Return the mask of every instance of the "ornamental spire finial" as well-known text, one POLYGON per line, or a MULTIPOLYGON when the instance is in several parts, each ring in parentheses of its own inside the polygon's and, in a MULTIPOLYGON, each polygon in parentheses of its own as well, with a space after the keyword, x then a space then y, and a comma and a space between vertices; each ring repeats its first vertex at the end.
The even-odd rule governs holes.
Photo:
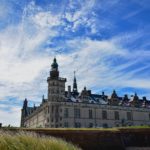
POLYGON ((58 69, 58 65, 57 62, 56 57, 54 57, 52 65, 51 64, 52 70, 55 69, 57 70, 58 69))
POLYGON ((77 88, 76 75, 75 74, 76 72, 74 70, 74 75, 73 88, 73 92, 77 92, 78 91, 77 88))

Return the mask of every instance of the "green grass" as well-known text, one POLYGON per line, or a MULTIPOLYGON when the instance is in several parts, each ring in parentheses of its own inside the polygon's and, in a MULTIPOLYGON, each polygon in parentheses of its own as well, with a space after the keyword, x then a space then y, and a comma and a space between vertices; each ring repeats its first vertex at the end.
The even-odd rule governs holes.
POLYGON ((8 132, 0 131, 0 150, 81 150, 81 149, 71 144, 66 142, 61 139, 57 139, 52 137, 40 137, 36 135, 38 134, 33 133, 19 132, 14 135, 14 132, 8 132))

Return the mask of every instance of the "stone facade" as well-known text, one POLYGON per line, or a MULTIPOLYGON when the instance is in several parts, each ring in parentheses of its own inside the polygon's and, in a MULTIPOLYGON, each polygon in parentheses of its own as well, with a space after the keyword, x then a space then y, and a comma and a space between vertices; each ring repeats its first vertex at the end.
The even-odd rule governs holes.
POLYGON ((129 98, 126 94, 123 98, 118 96, 115 89, 110 97, 104 94, 104 91, 101 95, 96 94, 92 94, 91 91, 86 89, 86 87, 79 93, 77 88, 77 84, 75 74, 74 77, 73 87, 71 91, 71 86, 68 86, 68 90, 65 92, 65 86, 66 78, 59 77, 59 71, 57 62, 55 57, 51 67, 50 75, 47 80, 48 84, 48 99, 43 98, 40 106, 28 107, 28 101, 26 98, 24 101, 23 107, 21 111, 21 127, 52 127, 50 128, 65 127, 67 128, 72 127, 104 127, 126 126, 137 125, 150 125, 150 102, 144 96, 142 100, 135 94, 129 98))

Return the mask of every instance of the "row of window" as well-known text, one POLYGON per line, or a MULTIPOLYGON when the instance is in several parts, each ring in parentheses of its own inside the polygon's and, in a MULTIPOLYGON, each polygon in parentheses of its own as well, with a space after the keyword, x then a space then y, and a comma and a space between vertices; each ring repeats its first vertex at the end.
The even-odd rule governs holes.
POLYGON ((64 87, 64 84, 56 82, 52 82, 48 84, 51 86, 60 86, 64 87))
MULTIPOLYGON (((75 108, 74 111, 74 117, 77 118, 81 118, 81 113, 79 108, 75 108)), ((106 110, 103 110, 102 113, 102 118, 103 120, 107 120, 108 119, 108 115, 106 110)), ((114 111, 114 118, 115 120, 119 120, 123 118, 120 118, 119 111, 114 111)), ((126 112, 126 116, 127 120, 133 120, 133 117, 131 112, 126 112)), ((93 119, 94 117, 94 115, 93 110, 89 109, 88 113, 89 119, 93 119)), ((65 108, 64 111, 64 117, 67 118, 69 117, 69 108, 65 108)), ((57 106, 55 109, 56 114, 58 114, 59 109, 57 106)), ((53 105, 51 109, 52 113, 54 112, 54 108, 53 105)), ((49 111, 49 106, 47 112, 48 110, 48 114, 50 110, 49 111)), ((60 112, 62 112, 62 109, 60 109, 60 112)), ((149 115, 149 120, 150 118, 150 113, 149 115)))
POLYGON ((60 90, 56 90, 52 89, 48 91, 50 92, 48 93, 55 94, 64 93, 64 90, 58 91, 60 90))
POLYGON ((62 101, 65 100, 61 97, 56 98, 58 97, 52 97, 51 96, 50 101, 62 101))
MULTIPOLYGON (((83 125, 79 122, 75 122, 74 125, 75 128, 80 128, 85 126, 81 126, 83 125)), ((109 127, 107 123, 103 123, 102 125, 96 127, 100 127, 107 128, 109 127)), ((55 128, 62 127, 62 125, 62 124, 57 125, 59 124, 54 124, 56 125, 51 125, 51 127, 57 127, 55 128)), ((64 126, 63 127, 67 128, 70 127, 68 122, 64 122, 64 126)), ((89 123, 88 128, 90 128, 94 127, 94 124, 93 123, 89 123)), ((123 126, 131 126, 134 124, 130 122, 125 125, 123 126)), ((119 124, 114 125, 117 127, 122 126, 122 124, 119 125, 119 124)), ((48 127, 46 124, 45 127, 48 127)), ((141 123, 141 125, 142 125, 142 124, 141 123)))
MULTIPOLYGON (((76 118, 80 118, 80 109, 76 108, 74 110, 74 117, 76 118)), ((102 119, 108 119, 108 116, 107 111, 103 110, 102 113, 102 119)), ((115 120, 120 120, 119 112, 118 111, 114 111, 114 116, 115 120)), ((67 107, 64 111, 64 117, 67 118, 69 117, 69 110, 67 107)), ((131 112, 127 112, 127 120, 132 120, 132 113, 131 112)), ((93 112, 91 109, 88 111, 89 115, 89 119, 92 119, 93 117, 93 112)))
MULTIPOLYGON (((76 108, 75 110, 74 108, 74 114, 75 118, 80 118, 80 109, 76 108)), ((69 117, 69 109, 67 108, 65 108, 64 113, 64 117, 67 118, 69 117)))
MULTIPOLYGON (((58 113, 59 109, 58 106, 55 106, 55 113, 58 113)), ((54 113, 54 106, 51 106, 51 113, 54 113)), ((50 107, 47 107, 47 112, 49 115, 50 111, 50 107)))
MULTIPOLYGON (((74 127, 79 128, 81 127, 81 123, 79 122, 75 122, 74 127)), ((67 122, 65 122, 64 125, 64 127, 69 127, 69 123, 67 122)))
MULTIPOLYGON (((114 111, 114 119, 116 120, 120 120, 119 112, 118 111, 114 111)), ((107 111, 103 110, 102 113, 102 119, 108 119, 107 111)), ((131 112, 127 112, 126 114, 127 118, 127 120, 133 120, 132 115, 132 113, 131 112)))
MULTIPOLYGON (((75 122, 74 125, 75 128, 81 128, 82 126, 80 122, 75 122)), ((88 128, 90 128, 94 127, 94 123, 89 123, 88 126, 88 128)), ((69 123, 68 122, 64 122, 64 127, 67 127, 65 128, 69 127, 69 123)), ((107 123, 103 123, 102 126, 102 127, 107 128, 108 126, 108 124, 107 123)), ((118 126, 119 126, 119 125, 118 124, 118 126)))

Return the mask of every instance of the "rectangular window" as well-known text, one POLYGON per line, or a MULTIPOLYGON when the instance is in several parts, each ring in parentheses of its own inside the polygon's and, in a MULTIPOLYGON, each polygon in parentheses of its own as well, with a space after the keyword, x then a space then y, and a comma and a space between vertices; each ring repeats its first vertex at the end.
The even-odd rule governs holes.
POLYGON ((120 112, 116 111, 114 113, 115 118, 114 116, 115 120, 119 120, 119 113, 120 112))
POLYGON ((52 110, 51 108, 52 114, 54 111, 54 106, 51 106, 52 110))
POLYGON ((79 122, 75 122, 75 128, 80 128, 81 127, 81 123, 79 122))
POLYGON ((68 122, 64 122, 64 127, 69 127, 69 126, 68 122))
POLYGON ((64 117, 67 118, 69 117, 69 112, 68 108, 65 108, 64 111, 64 117))
POLYGON ((57 105, 55 110, 56 114, 58 114, 59 110, 58 112, 59 109, 57 105))
POLYGON ((107 111, 103 110, 102 113, 102 119, 107 119, 107 111))
POLYGON ((49 105, 47 108, 47 113, 49 113, 49 105))
POLYGON ((132 116, 131 112, 127 112, 127 120, 132 120, 132 116))
POLYGON ((108 124, 106 123, 104 123, 103 126, 104 128, 108 128, 108 124))
POLYGON ((89 110, 89 118, 92 119, 93 117, 92 110, 89 110))
POLYGON ((89 123, 89 128, 92 128, 93 127, 93 123, 89 123))
POLYGON ((74 110, 74 117, 76 118, 80 118, 80 109, 76 108, 74 110))

